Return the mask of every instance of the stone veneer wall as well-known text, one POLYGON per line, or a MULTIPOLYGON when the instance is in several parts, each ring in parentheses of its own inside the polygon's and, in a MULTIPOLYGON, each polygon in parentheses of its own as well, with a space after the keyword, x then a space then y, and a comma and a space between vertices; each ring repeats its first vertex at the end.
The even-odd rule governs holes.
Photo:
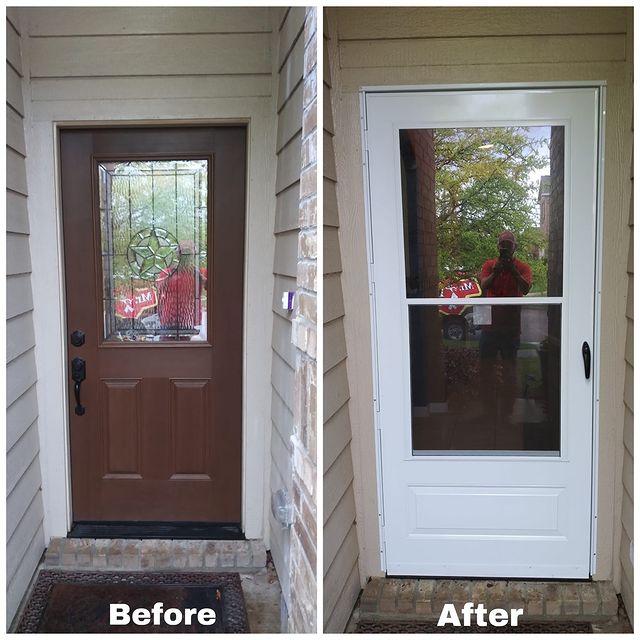
POLYGON ((292 340, 296 348, 295 391, 293 449, 293 481, 294 523, 291 531, 290 554, 291 607, 289 614, 289 631, 295 633, 316 631, 317 619, 316 594, 317 507, 316 503, 317 453, 316 362, 317 332, 317 132, 317 19, 315 6, 306 9, 304 36, 303 120, 301 166, 296 305, 292 331, 292 340))

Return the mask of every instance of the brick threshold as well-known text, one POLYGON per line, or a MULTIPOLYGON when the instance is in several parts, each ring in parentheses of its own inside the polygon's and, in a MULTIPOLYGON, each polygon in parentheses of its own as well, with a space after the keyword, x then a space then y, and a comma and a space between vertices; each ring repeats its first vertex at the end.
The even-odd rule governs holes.
POLYGON ((53 538, 45 552, 43 567, 49 569, 88 570, 164 571, 169 570, 202 571, 236 571, 244 573, 259 571, 265 568, 267 559, 264 543, 260 540, 183 540, 137 539, 53 538))
POLYGON ((365 621, 393 621, 438 620, 445 603, 453 603, 460 616, 460 611, 466 602, 483 603, 489 610, 495 608, 511 609, 520 608, 525 610, 519 620, 526 621, 576 621, 613 623, 618 620, 618 599, 611 581, 598 582, 487 580, 371 578, 361 595, 356 618, 365 621))

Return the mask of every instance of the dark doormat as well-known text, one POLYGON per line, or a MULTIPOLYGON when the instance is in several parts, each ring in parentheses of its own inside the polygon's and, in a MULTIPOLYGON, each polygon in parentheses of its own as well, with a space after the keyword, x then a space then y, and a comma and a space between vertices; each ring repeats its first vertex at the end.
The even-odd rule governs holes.
POLYGON ((468 627, 447 625, 439 628, 436 622, 417 621, 413 622, 359 621, 355 633, 540 633, 544 634, 567 633, 593 633, 590 623, 584 622, 522 622, 516 627, 495 627, 491 626, 481 627, 474 625, 468 627))
POLYGON ((244 600, 239 573, 137 573, 115 572, 75 572, 42 570, 40 573, 17 628, 18 633, 248 633, 249 631, 244 600), (110 604, 125 604, 129 606, 128 616, 133 617, 134 610, 141 608, 152 610, 156 602, 163 603, 162 612, 145 614, 139 613, 139 620, 148 619, 148 624, 136 625, 131 620, 128 624, 110 625, 110 604), (197 616, 200 609, 212 609, 215 613, 215 623, 206 624, 214 619, 212 614, 197 616), (178 610, 165 616, 168 609, 178 610), (184 624, 188 615, 192 624, 184 624), (198 611, 186 613, 189 608, 198 611))

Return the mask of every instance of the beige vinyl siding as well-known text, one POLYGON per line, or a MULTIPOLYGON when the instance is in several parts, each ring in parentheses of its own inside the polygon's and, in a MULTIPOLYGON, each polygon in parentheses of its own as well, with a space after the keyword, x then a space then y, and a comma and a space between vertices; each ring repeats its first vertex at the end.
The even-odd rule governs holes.
MULTIPOLYGON (((634 532, 634 473, 633 432, 634 410, 633 398, 634 360, 633 356, 634 344, 634 320, 633 316, 634 284, 634 249, 633 198, 631 198, 628 225, 630 240, 627 265, 627 274, 628 278, 627 291, 625 357, 625 380, 623 396, 624 412, 622 480, 623 488, 621 515, 621 531, 620 552, 621 574, 621 590, 627 611, 633 625, 634 619, 634 566, 632 561, 634 532)), ((633 165, 631 165, 631 179, 633 184, 633 165)))
POLYGON ((7 288, 6 331, 6 348, 7 383, 6 394, 7 416, 6 510, 7 518, 7 624, 10 624, 37 566, 45 545, 43 529, 43 505, 41 497, 41 477, 39 456, 38 407, 36 392, 37 373, 36 369, 29 238, 28 195, 25 161, 26 153, 22 88, 22 68, 20 24, 16 11, 9 8, 6 21, 7 63, 6 150, 7 172, 6 282, 7 288))
MULTIPOLYGON (((302 6, 279 11, 276 20, 275 35, 277 55, 274 70, 277 93, 275 100, 277 115, 277 130, 275 156, 276 166, 276 217, 274 231, 275 236, 272 349, 271 468, 271 493, 283 488, 292 496, 292 445, 295 374, 295 348, 291 340, 293 313, 282 309, 281 299, 284 292, 296 290, 297 259, 298 247, 302 120, 302 93, 305 11, 302 6)), ((271 552, 281 584, 284 599, 290 609, 290 531, 282 527, 269 512, 271 552)))
MULTIPOLYGON (((342 267, 338 234, 337 190, 335 162, 333 147, 334 128, 331 102, 332 94, 330 66, 325 61, 323 82, 324 106, 324 167, 323 176, 324 210, 324 407, 323 461, 324 511, 323 522, 324 628, 326 632, 343 632, 360 590, 360 577, 358 565, 358 552, 351 444, 351 426, 349 412, 349 386, 346 366, 347 352, 344 325, 344 304, 341 285, 342 267)), ((328 60, 329 38, 325 24, 323 46, 326 60, 328 60)))
POLYGON ((29 22, 32 101, 123 100, 134 99, 267 97, 271 95, 271 35, 270 12, 268 8, 190 8, 188 12, 178 7, 148 8, 61 8, 37 7, 24 10, 29 22))
MULTIPOLYGON (((632 116, 632 9, 628 7, 383 7, 371 8, 343 7, 328 10, 337 23, 339 76, 339 94, 333 102, 336 106, 334 143, 340 184, 346 181, 350 189, 338 190, 346 339, 349 356, 347 361, 351 395, 350 410, 352 422, 357 519, 362 571, 369 575, 380 575, 380 545, 376 502, 375 441, 368 286, 359 92, 365 86, 606 81, 606 130, 604 156, 604 202, 602 222, 603 252, 601 318, 599 413, 596 579, 613 579, 617 589, 621 589, 620 550, 621 512, 627 513, 629 504, 623 508, 623 461, 622 448, 625 414, 620 392, 625 386, 625 355, 627 272, 619 254, 626 256, 629 235, 627 221, 630 192, 629 171, 632 139, 628 125, 632 116)), ((626 468, 630 467, 630 450, 627 444, 626 468)), ((627 443, 632 438, 627 426, 627 443)))

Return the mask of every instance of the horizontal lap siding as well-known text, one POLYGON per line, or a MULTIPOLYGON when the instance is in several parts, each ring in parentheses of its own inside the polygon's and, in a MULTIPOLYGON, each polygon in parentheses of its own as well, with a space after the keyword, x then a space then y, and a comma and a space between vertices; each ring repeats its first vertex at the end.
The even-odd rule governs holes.
POLYGON ((272 88, 270 11, 266 8, 201 7, 125 8, 39 8, 25 8, 24 13, 29 22, 31 70, 32 101, 162 99, 270 97, 272 88))
POLYGON ((332 92, 328 50, 330 43, 326 27, 323 45, 325 62, 323 91, 324 99, 324 163, 323 172, 324 218, 324 361, 323 464, 324 510, 323 521, 324 629, 328 632, 343 632, 360 590, 360 578, 358 566, 358 546, 351 446, 351 426, 349 414, 349 385, 346 371, 347 349, 344 326, 344 305, 341 283, 342 271, 338 233, 337 180, 333 142, 334 132, 331 98, 332 92))
MULTIPOLYGON (((272 360, 272 387, 271 492, 285 488, 292 496, 292 447, 290 439, 293 431, 295 368, 295 350, 291 339, 292 313, 282 309, 281 299, 284 292, 296 290, 300 188, 301 156, 304 23, 305 13, 303 6, 287 9, 277 21, 277 45, 275 65, 277 92, 275 99, 277 114, 277 132, 274 159, 276 163, 276 202, 273 309, 272 360)), ((270 514, 272 556, 279 576, 285 601, 290 608, 289 530, 284 528, 270 514)))
MULTIPOLYGON (((633 519, 634 515, 634 496, 633 467, 634 463, 633 436, 634 405, 633 400, 634 358, 634 324, 633 313, 628 310, 633 308, 634 242, 633 205, 630 206, 628 226, 630 238, 627 265, 627 298, 625 354, 625 383, 623 395, 624 408, 623 457, 622 477, 623 483, 623 496, 621 517, 622 525, 622 531, 620 548, 622 593, 632 624, 634 619, 634 569, 631 557, 632 543, 634 535, 633 519)), ((631 178, 633 182, 633 164, 631 170, 631 178)))
POLYGON ((6 264, 7 307, 6 311, 7 421, 6 456, 7 500, 6 504, 7 526, 7 625, 11 622, 34 572, 45 546, 43 530, 43 510, 39 453, 38 410, 35 382, 37 378, 31 285, 31 265, 29 239, 28 190, 25 162, 26 155, 23 96, 20 27, 17 15, 14 10, 8 16, 6 25, 7 41, 7 91, 6 124, 7 129, 6 264))
MULTIPOLYGON (((351 414, 357 418, 352 446, 357 446, 356 501, 358 507, 361 565, 370 575, 379 573, 379 545, 374 468, 375 460, 371 375, 371 356, 368 284, 362 263, 366 254, 361 157, 359 90, 367 86, 598 81, 607 82, 607 112, 605 159, 603 284, 601 369, 599 483, 599 530, 597 550, 600 575, 622 573, 623 595, 630 609, 633 601, 628 542, 634 537, 627 511, 633 506, 631 482, 633 407, 631 401, 633 361, 629 359, 631 338, 627 338, 625 363, 625 330, 632 325, 632 268, 627 277, 618 253, 626 252, 631 140, 628 124, 632 117, 632 8, 624 7, 342 7, 329 10, 329 18, 336 22, 338 79, 334 82, 341 118, 333 120, 338 172, 338 204, 334 204, 332 182, 325 180, 325 223, 339 228, 343 254, 336 253, 334 241, 326 250, 326 260, 343 269, 341 287, 344 293, 346 340, 350 366, 361 362, 352 383, 351 414), (340 190, 340 180, 350 180, 350 189, 340 190), (622 550, 615 547, 621 531, 622 550), (626 296, 628 320, 624 318, 626 296), (623 420, 625 444, 622 453, 623 420)), ((344 400, 334 379, 347 377, 340 363, 325 375, 325 411, 333 411, 330 400, 344 400)), ((334 302, 325 303, 333 320, 340 316, 341 306, 334 302)), ((335 445, 331 450, 336 465, 341 460, 335 445)), ((345 434, 336 438, 337 446, 344 444, 345 434)), ((334 279, 330 287, 335 293, 339 288, 334 279)))

